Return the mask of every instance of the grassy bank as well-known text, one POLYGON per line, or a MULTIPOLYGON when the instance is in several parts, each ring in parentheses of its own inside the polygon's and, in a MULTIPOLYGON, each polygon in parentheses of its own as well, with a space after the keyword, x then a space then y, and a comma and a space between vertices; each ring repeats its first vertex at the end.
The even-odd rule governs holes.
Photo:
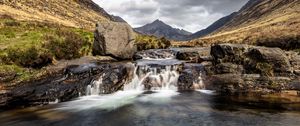
POLYGON ((143 50, 152 49, 163 49, 167 48, 171 46, 171 42, 163 37, 162 38, 158 38, 154 36, 142 35, 137 35, 135 42, 139 51, 143 50))
POLYGON ((42 72, 42 68, 58 60, 64 59, 68 60, 81 57, 83 56, 90 55, 92 47, 93 41, 93 32, 75 28, 66 27, 58 25, 51 24, 38 22, 32 22, 18 21, 8 18, 0 19, 0 81, 23 80, 27 80, 33 77, 38 73, 42 72))

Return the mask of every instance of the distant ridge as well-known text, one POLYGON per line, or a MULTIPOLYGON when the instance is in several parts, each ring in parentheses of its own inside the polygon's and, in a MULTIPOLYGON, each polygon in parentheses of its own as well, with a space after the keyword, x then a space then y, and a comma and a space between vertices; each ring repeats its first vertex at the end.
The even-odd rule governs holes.
POLYGON ((180 29, 174 28, 169 25, 168 25, 162 21, 157 19, 153 22, 149 24, 147 24, 141 27, 133 29, 136 31, 136 32, 147 35, 153 35, 157 37, 164 37, 168 39, 175 40, 179 41, 184 40, 190 35, 193 34, 189 32, 182 29, 180 29))

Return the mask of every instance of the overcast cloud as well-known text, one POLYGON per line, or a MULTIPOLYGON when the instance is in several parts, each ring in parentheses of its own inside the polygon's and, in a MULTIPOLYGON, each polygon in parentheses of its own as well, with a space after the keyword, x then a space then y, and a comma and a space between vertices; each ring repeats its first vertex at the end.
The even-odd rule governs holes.
POLYGON ((178 28, 187 30, 191 32, 195 32, 205 28, 220 18, 240 9, 248 0, 92 0, 105 9, 108 13, 122 17, 125 20, 133 27, 139 27, 151 22, 157 19, 159 19, 172 26, 178 28))

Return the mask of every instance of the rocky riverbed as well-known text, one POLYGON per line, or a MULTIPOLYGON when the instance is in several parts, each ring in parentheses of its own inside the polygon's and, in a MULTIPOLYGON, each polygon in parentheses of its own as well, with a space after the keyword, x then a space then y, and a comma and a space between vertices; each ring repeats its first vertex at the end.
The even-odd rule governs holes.
POLYGON ((149 50, 138 52, 132 57, 137 61, 133 61, 99 60, 90 60, 83 58, 73 61, 64 61, 64 65, 53 66, 48 68, 54 73, 32 81, 18 84, 14 86, 2 85, 0 97, 0 107, 18 107, 48 104, 55 101, 60 102, 68 101, 87 94, 87 86, 95 88, 97 82, 102 83, 97 87, 99 90, 98 94, 109 94, 121 90, 134 81, 136 75, 138 75, 140 83, 145 90, 150 90, 157 89, 157 87, 170 86, 176 87, 180 91, 196 90, 201 89, 213 90, 222 95, 227 96, 239 102, 242 101, 249 104, 262 102, 269 103, 286 103, 291 104, 300 103, 300 82, 299 78, 300 64, 300 56, 294 52, 284 51, 278 48, 271 48, 246 45, 226 44, 221 44, 210 47, 200 48, 178 48, 159 50, 149 50), (145 78, 141 82, 141 78, 145 78))

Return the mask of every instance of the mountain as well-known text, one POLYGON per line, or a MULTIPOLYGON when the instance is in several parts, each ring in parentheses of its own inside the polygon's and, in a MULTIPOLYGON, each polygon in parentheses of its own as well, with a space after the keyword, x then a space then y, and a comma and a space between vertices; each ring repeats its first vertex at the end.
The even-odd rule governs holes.
POLYGON ((296 48, 288 44, 295 43, 299 43, 298 41, 300 37, 300 0, 250 0, 247 4, 240 9, 233 18, 222 27, 218 29, 209 35, 199 39, 193 40, 202 43, 217 43, 221 42, 226 43, 238 43, 253 44, 286 48, 296 48))
POLYGON ((95 26, 95 23, 100 22, 105 22, 114 21, 115 18, 108 14, 104 9, 100 7, 91 0, 0 0, 0 15, 4 15, 12 17, 13 19, 27 21, 36 21, 43 22, 60 24, 66 26, 93 30, 95 26))
POLYGON ((235 12, 218 20, 211 25, 205 29, 199 31, 195 33, 188 37, 188 39, 193 39, 197 38, 202 37, 211 33, 222 27, 227 23, 233 19, 231 18, 234 18, 236 16, 237 12, 235 12))
POLYGON ((187 37, 193 33, 191 33, 182 29, 180 29, 174 28, 159 20, 155 20, 155 21, 149 24, 147 24, 141 27, 133 29, 136 31, 136 32, 147 35, 153 35, 157 37, 166 37, 167 39, 176 40, 185 40, 186 38, 187 37))
POLYGON ((115 22, 120 22, 127 23, 122 17, 113 15, 110 15, 111 19, 115 22))

